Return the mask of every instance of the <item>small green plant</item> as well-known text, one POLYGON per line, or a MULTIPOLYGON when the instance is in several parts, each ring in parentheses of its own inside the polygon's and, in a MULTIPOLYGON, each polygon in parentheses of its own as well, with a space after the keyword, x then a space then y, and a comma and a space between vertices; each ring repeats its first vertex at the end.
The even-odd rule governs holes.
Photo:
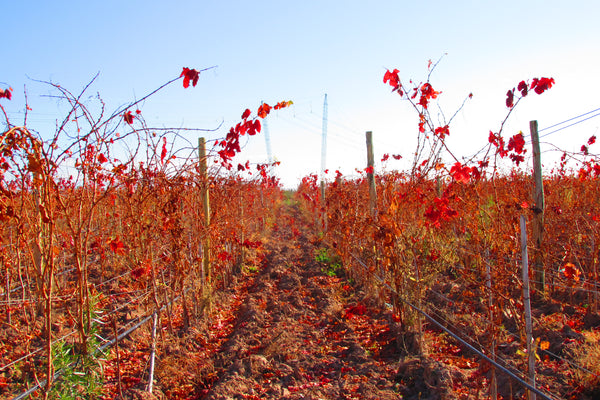
MULTIPOLYGON (((56 371, 61 371, 61 375, 55 383, 50 393, 50 399, 91 399, 96 398, 101 394, 103 378, 100 360, 101 355, 92 353, 85 355, 76 353, 74 344, 70 344, 63 342, 56 344, 53 349, 54 364, 56 371)), ((97 344, 95 340, 90 340, 90 345, 95 347, 97 344)))
POLYGON ((254 266, 245 266, 246 271, 250 273, 254 273, 258 271, 258 267, 254 266))
POLYGON ((329 264, 331 261, 327 249, 323 248, 321 248, 316 251, 315 260, 320 263, 325 264, 329 264))
MULTIPOLYGON (((87 342, 87 348, 84 352, 77 343, 58 342, 52 347, 54 366, 55 371, 60 372, 60 375, 55 382, 49 394, 49 399, 65 399, 69 400, 86 399, 95 399, 102 393, 103 377, 103 371, 101 361, 105 359, 105 354, 98 351, 100 344, 96 336, 97 327, 92 323, 87 342)), ((98 317, 94 307, 98 300, 94 298, 91 302, 92 312, 91 316, 92 320, 98 317)))
POLYGON ((338 276, 340 276, 342 271, 342 265, 338 263, 333 263, 323 270, 325 274, 331 277, 338 276))
POLYGON ((342 271, 343 269, 342 264, 338 261, 336 257, 332 258, 326 248, 321 248, 316 251, 315 260, 323 266, 321 271, 330 277, 341 276, 342 271))

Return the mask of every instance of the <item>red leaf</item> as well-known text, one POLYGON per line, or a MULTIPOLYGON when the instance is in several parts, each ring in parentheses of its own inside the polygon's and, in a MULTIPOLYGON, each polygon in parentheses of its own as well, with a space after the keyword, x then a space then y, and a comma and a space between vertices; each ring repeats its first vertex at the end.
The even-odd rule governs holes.
POLYGON ((567 278, 578 282, 580 278, 581 272, 575 265, 571 263, 566 263, 563 267, 562 271, 565 277, 567 278))
POLYGON ((265 103, 263 103, 259 108, 257 114, 259 117, 264 118, 270 113, 272 107, 265 103))
POLYGON ((119 254, 124 254, 125 247, 124 246, 123 242, 117 237, 115 237, 115 238, 109 241, 109 244, 110 248, 114 253, 119 254))
POLYGON ((128 112, 124 113, 124 118, 125 122, 131 125, 133 123, 134 117, 134 116, 131 111, 126 111, 128 112))
POLYGON ((596 136, 594 135, 592 136, 588 139, 588 145, 590 145, 594 144, 596 140, 596 136))
POLYGON ((366 314, 367 310, 365 306, 361 304, 357 304, 359 305, 354 305, 347 308, 345 314, 346 319, 351 319, 353 316, 358 315, 362 315, 366 314))
POLYGON ((107 162, 108 160, 104 155, 103 153, 100 153, 97 158, 98 162, 102 163, 100 164, 107 162))
POLYGON ((522 162, 524 162, 524 158, 522 155, 514 154, 510 154, 510 156, 509 156, 512 161, 515 162, 517 166, 522 162))
POLYGON ((383 79, 384 84, 389 82, 389 85, 393 87, 393 91, 397 91, 402 95, 401 91, 400 90, 400 81, 399 74, 398 76, 399 70, 395 69, 391 72, 387 69, 383 79))
POLYGON ((471 168, 469 167, 463 166, 460 162, 456 162, 452 167, 450 171, 451 176, 458 182, 467 183, 469 182, 471 172, 471 168))
POLYGON ((274 106, 275 111, 276 110, 280 110, 279 109, 287 107, 293 104, 293 102, 291 101, 282 101, 278 103, 274 106))
POLYGON ((425 131, 426 118, 424 114, 420 112, 419 117, 420 121, 418 125, 419 127, 419 131, 420 133, 424 133, 425 131))
POLYGON ((434 90, 433 89, 430 83, 427 82, 421 86, 421 96, 418 104, 424 107, 424 108, 428 108, 428 102, 432 99, 438 98, 437 97, 437 95, 441 93, 434 90))
POLYGON ((134 279, 138 279, 143 276, 149 274, 151 270, 151 266, 149 261, 146 260, 141 266, 131 271, 131 274, 134 279))
POLYGON ((246 109, 242 115, 242 119, 246 119, 251 115, 251 111, 248 109, 246 109))
POLYGON ((509 139, 508 148, 509 151, 513 151, 518 154, 521 154, 525 152, 524 148, 525 144, 524 137, 522 133, 520 133, 515 135, 509 139))
POLYGON ((261 123, 258 119, 254 121, 253 126, 253 130, 259 133, 260 131, 261 133, 261 123))
POLYGON ((551 88, 555 82, 553 78, 547 78, 544 77, 540 78, 534 78, 531 87, 537 94, 541 94, 545 91, 551 88))
POLYGON ((528 87, 525 81, 521 81, 518 85, 517 90, 519 90, 521 93, 522 97, 525 97, 528 93, 528 87))
POLYGON ((497 147, 497 152, 503 159, 508 153, 508 152, 505 148, 504 140, 501 135, 494 133, 490 130, 488 138, 489 143, 490 143, 497 147))
POLYGON ((445 136, 449 135, 449 127, 450 126, 446 125, 443 127, 439 127, 435 129, 434 134, 440 138, 440 139, 444 139, 445 137, 445 136))
POLYGON ((514 89, 507 91, 506 105, 508 108, 512 108, 514 105, 514 89))
POLYGON ((161 152, 161 156, 160 160, 162 164, 163 163, 165 158, 167 154, 167 148, 166 146, 167 142, 166 137, 163 137, 163 143, 161 152))
POLYGON ((440 220, 441 214, 440 210, 431 205, 432 206, 429 206, 424 215, 429 221, 429 222, 435 226, 440 226, 440 220))
POLYGON ((12 96, 12 88, 8 88, 10 89, 0 89, 0 98, 6 98, 9 100, 11 100, 12 96))
POLYGON ((188 88, 191 80, 192 85, 195 87, 199 79, 199 72, 195 69, 190 69, 186 67, 184 67, 180 77, 184 77, 183 84, 183 88, 188 88))

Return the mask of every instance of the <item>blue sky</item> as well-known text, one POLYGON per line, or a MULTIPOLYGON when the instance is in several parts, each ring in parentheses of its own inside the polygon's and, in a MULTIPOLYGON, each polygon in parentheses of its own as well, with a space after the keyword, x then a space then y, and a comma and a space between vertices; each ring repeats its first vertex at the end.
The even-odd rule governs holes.
MULTIPOLYGON (((244 108, 256 109, 261 102, 294 101, 294 106, 269 116, 268 125, 274 157, 282 163, 277 172, 286 187, 295 187, 300 177, 320 170, 323 96, 328 93, 329 113, 327 167, 349 173, 365 166, 364 131, 374 131, 376 160, 386 153, 402 154, 408 160, 413 151, 417 120, 410 108, 381 81, 386 69, 399 68, 401 79, 425 80, 428 60, 446 55, 432 75, 431 84, 442 92, 439 105, 448 118, 471 91, 474 95, 452 124, 449 145, 460 155, 466 155, 486 143, 489 130, 497 130, 507 111, 504 105, 505 93, 522 79, 545 76, 554 78, 557 84, 545 94, 524 99, 504 130, 507 135, 528 130, 528 120, 538 119, 540 129, 600 107, 597 94, 600 90, 600 26, 597 22, 600 6, 596 1, 396 1, 169 1, 107 1, 3 1, 2 18, 0 87, 14 89, 12 102, 2 101, 15 124, 21 123, 24 106, 24 86, 32 109, 27 123, 44 136, 53 134, 54 121, 65 117, 58 103, 44 96, 50 88, 33 80, 52 81, 77 93, 99 71, 91 93, 99 92, 110 111, 144 95, 180 73, 183 66, 199 69, 218 66, 202 74, 197 87, 184 90, 179 83, 158 94, 141 107, 145 119, 155 126, 213 128, 224 122, 221 131, 207 134, 208 140, 222 136, 237 122, 244 108)), ((598 134, 599 117, 545 138, 565 150, 577 150, 593 134, 598 134)), ((248 143, 239 161, 261 162, 267 160, 264 138, 256 136, 248 143)), ((386 167, 402 167, 401 162, 386 167)), ((190 133, 192 143, 198 134, 190 133)))

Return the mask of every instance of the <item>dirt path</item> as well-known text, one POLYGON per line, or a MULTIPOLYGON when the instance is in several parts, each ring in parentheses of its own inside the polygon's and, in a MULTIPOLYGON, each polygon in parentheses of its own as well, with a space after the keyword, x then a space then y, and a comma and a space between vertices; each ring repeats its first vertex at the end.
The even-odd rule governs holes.
POLYGON ((315 241, 310 238, 307 228, 302 225, 297 210, 288 207, 283 209, 268 245, 266 262, 242 298, 233 325, 233 331, 211 357, 214 368, 214 381, 203 399, 387 399, 410 398, 424 389, 414 385, 407 387, 398 375, 399 356, 396 352, 395 340, 388 326, 388 316, 370 307, 347 283, 335 276, 328 276, 315 258, 315 241))

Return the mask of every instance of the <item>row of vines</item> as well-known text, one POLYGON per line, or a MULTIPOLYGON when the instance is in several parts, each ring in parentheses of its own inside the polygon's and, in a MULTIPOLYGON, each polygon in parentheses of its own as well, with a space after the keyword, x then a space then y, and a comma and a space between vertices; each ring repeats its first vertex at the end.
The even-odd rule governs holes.
MULTIPOLYGON (((545 211, 538 208, 533 197, 534 183, 528 168, 523 169, 524 155, 527 150, 522 132, 506 138, 502 131, 490 132, 483 150, 470 158, 458 158, 446 144, 452 120, 434 124, 428 106, 439 94, 428 81, 406 88, 395 70, 386 72, 384 79, 418 114, 418 144, 411 170, 405 172, 389 171, 375 174, 371 165, 357 178, 348 178, 339 173, 321 188, 316 175, 307 176, 299 187, 298 196, 323 234, 324 241, 339 254, 351 278, 368 286, 380 296, 382 305, 393 307, 404 333, 403 340, 408 354, 426 355, 450 366, 472 367, 472 377, 493 398, 519 398, 524 392, 522 387, 486 363, 478 360, 422 315, 428 315, 494 360, 519 374, 527 382, 527 353, 523 295, 521 238, 519 220, 524 214, 530 238, 534 214, 544 213, 544 231, 541 252, 542 264, 531 271, 534 346, 538 386, 551 396, 563 398, 579 398, 586 393, 597 393, 600 377, 597 361, 600 351, 600 335, 598 263, 600 236, 600 212, 598 164, 589 149, 596 137, 591 137, 579 154, 563 153, 560 165, 549 175, 544 177, 545 211), (369 188, 369 176, 375 179, 376 197, 369 188), (545 271, 545 282, 535 281, 541 275, 536 268, 545 271)), ((541 94, 552 87, 554 79, 536 78, 508 91, 506 101, 508 119, 515 106, 530 93, 541 94)), ((537 248, 529 240, 529 256, 535 256, 537 248)))
MULTIPOLYGON (((199 163, 196 145, 185 141, 184 135, 197 134, 198 130, 157 129, 148 127, 140 109, 144 101, 166 87, 182 80, 184 89, 197 84, 201 71, 184 67, 182 73, 143 98, 109 114, 99 96, 94 104, 82 100, 90 85, 77 95, 55 84, 49 84, 70 110, 50 138, 27 128, 27 113, 22 125, 13 125, 3 107, 5 129, 0 136, 0 323, 0 397, 7 398, 23 393, 45 398, 114 398, 128 388, 139 386, 148 367, 150 349, 156 346, 150 323, 154 315, 161 340, 189 326, 213 307, 215 290, 226 285, 243 266, 257 261, 263 234, 271 222, 274 208, 282 195, 276 179, 270 176, 270 165, 231 165, 231 159, 241 151, 240 136, 257 134, 271 107, 263 103, 254 118, 246 109, 241 122, 231 129, 225 138, 214 141, 214 146, 199 163), (118 339, 146 323, 136 341, 141 345, 118 350, 118 339), (211 207, 202 207, 207 190, 211 207)), ((12 89, 5 89, 0 97, 10 101, 12 89)), ((291 104, 284 101, 273 107, 278 109, 291 104)))

